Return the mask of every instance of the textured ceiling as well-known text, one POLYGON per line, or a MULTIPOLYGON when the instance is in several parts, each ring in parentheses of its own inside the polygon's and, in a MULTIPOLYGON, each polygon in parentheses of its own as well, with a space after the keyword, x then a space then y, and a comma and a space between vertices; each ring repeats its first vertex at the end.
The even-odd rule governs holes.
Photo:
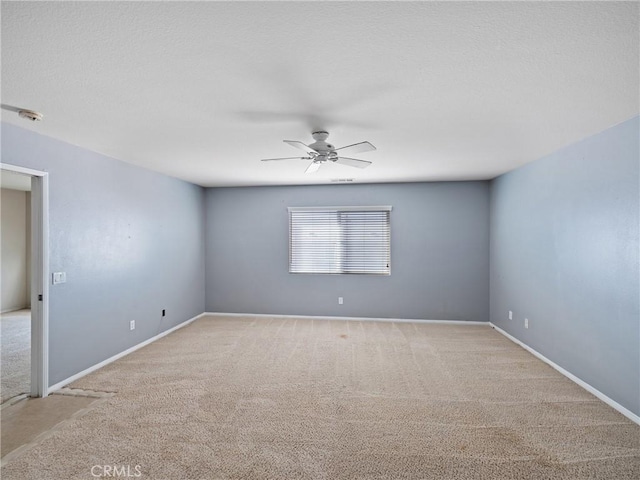
POLYGON ((2 2, 2 103, 39 110, 46 116, 42 123, 31 124, 4 110, 2 120, 99 152, 205 186, 326 183, 337 178, 353 178, 356 183, 381 182, 488 179, 632 117, 639 112, 639 4, 607 2, 283 2, 2 2), (329 141, 338 147, 368 139, 379 150, 352 156, 375 162, 365 171, 331 163, 314 175, 303 174, 308 162, 259 162, 260 158, 296 156, 299 152, 282 142, 283 138, 311 143, 311 129, 329 129, 329 141))

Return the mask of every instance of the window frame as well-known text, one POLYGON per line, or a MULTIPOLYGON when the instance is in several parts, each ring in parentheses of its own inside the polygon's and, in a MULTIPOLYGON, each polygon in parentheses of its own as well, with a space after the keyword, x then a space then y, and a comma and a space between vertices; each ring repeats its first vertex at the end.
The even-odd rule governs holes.
POLYGON ((392 206, 387 205, 383 206, 368 206, 315 206, 307 207, 303 206, 287 207, 288 223, 288 273, 298 275, 356 275, 379 276, 385 277, 391 275, 391 216, 392 206), (387 218, 386 229, 387 227, 387 264, 388 266, 384 272, 361 272, 357 271, 351 272, 347 271, 335 272, 307 271, 292 271, 293 261, 293 245, 292 222, 292 212, 314 212, 312 211, 333 212, 339 213, 344 212, 386 212, 387 218))

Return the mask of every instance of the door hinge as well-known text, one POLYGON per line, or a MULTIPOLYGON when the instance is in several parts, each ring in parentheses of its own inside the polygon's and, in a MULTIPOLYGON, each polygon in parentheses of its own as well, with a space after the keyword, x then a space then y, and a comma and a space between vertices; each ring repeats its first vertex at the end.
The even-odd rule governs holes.
POLYGON ((38 301, 43 301, 43 296, 44 295, 40 294, 38 296, 38 301))

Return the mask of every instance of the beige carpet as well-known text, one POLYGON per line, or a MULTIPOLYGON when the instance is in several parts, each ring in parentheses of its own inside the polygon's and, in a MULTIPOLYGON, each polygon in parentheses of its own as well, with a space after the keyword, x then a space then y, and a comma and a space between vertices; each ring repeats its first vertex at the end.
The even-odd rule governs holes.
POLYGON ((483 326, 249 318, 204 318, 76 382, 73 387, 118 393, 77 420, 72 420, 35 447, 8 463, 2 470, 2 479, 91 479, 94 465, 128 466, 130 474, 140 471, 142 479, 613 479, 640 479, 640 428, 490 328, 483 326))
POLYGON ((25 398, 13 404, 3 406, 1 414, 0 450, 3 464, 16 454, 28 447, 39 438, 63 422, 81 413, 100 399, 94 397, 53 394, 45 398, 25 398))
POLYGON ((21 394, 30 392, 30 371, 31 339, 31 310, 26 309, 7 313, 0 314, 0 371, 1 375, 0 392, 2 402, 21 394))

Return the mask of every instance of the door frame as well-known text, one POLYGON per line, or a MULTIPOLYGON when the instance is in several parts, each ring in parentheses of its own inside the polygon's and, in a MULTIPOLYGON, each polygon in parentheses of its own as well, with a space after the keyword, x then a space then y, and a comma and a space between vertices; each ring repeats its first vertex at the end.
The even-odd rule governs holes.
POLYGON ((46 397, 49 392, 49 269, 49 181, 48 172, 41 171, 0 162, 0 169, 30 176, 31 180, 31 386, 30 397, 46 397))

